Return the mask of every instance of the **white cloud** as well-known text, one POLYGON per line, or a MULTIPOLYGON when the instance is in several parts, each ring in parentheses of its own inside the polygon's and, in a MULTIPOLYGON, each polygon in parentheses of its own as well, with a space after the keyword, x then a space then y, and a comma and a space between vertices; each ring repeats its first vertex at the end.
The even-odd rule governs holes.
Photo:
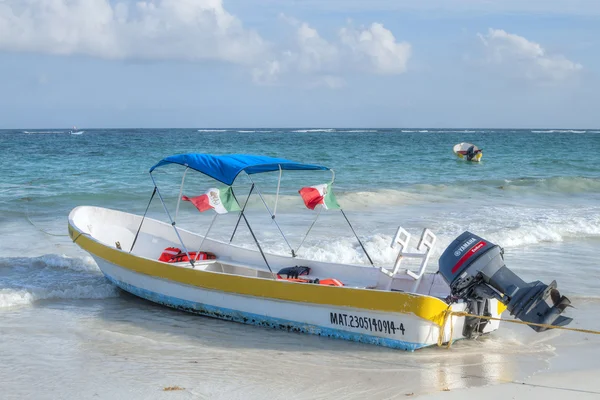
POLYGON ((348 47, 359 59, 364 60, 369 64, 376 73, 383 74, 399 74, 405 72, 407 67, 407 62, 411 55, 411 45, 406 42, 397 43, 393 34, 380 23, 374 23, 368 28, 355 29, 353 28, 342 28, 340 31, 340 36, 342 43, 348 47))
POLYGON ((279 61, 275 60, 274 61, 264 62, 259 66, 252 68, 252 74, 253 82, 262 85, 272 85, 276 83, 278 79, 281 72, 281 66, 279 61))
POLYGON ((258 34, 244 28, 239 20, 224 9, 221 0, 153 0, 139 1, 134 4, 120 2, 113 5, 107 0, 5 0, 0 6, 0 50, 37 52, 62 55, 81 54, 110 59, 123 59, 127 58, 156 60, 165 59, 196 60, 213 59, 239 63, 249 63, 260 57, 265 50, 265 43, 258 34))
POLYGON ((327 70, 335 68, 340 56, 338 48, 319 36, 318 32, 303 22, 297 30, 296 38, 298 47, 297 60, 299 69, 304 72, 327 70))
POLYGON ((311 87, 324 86, 335 89, 343 87, 345 83, 342 79, 332 74, 339 72, 339 64, 341 55, 338 47, 321 37, 317 31, 306 23, 281 14, 280 19, 295 29, 292 41, 285 50, 281 50, 268 61, 253 69, 253 79, 255 83, 270 85, 275 84, 283 75, 291 75, 297 77, 303 75, 302 81, 311 87))
POLYGON ((274 84, 282 75, 302 73, 311 77, 309 86, 324 86, 336 89, 345 86, 346 82, 335 74, 355 70, 372 72, 378 74, 400 74, 405 72, 407 68, 407 63, 411 55, 411 47, 409 43, 403 42, 397 42, 393 34, 380 23, 374 23, 369 27, 356 28, 352 26, 341 28, 335 41, 329 41, 321 37, 317 30, 306 23, 281 14, 280 19, 294 28, 293 42, 270 61, 255 69, 253 74, 254 82, 264 84, 274 84))
POLYGON ((528 40, 521 36, 498 29, 489 29, 487 35, 478 34, 487 52, 486 60, 488 63, 506 67, 511 74, 518 74, 531 80, 550 81, 562 81, 572 76, 582 69, 582 65, 569 60, 560 54, 547 54, 546 50, 539 44, 528 40))
POLYGON ((310 82, 310 86, 315 87, 320 87, 324 86, 333 89, 338 89, 342 88, 346 86, 346 82, 343 78, 336 76, 328 75, 324 75, 326 76, 321 76, 317 78, 310 82))
POLYGON ((339 30, 339 34, 331 40, 324 39, 316 29, 307 23, 283 15, 279 18, 294 30, 291 40, 279 37, 275 43, 268 43, 257 33, 244 27, 239 19, 224 9, 222 0, 145 0, 134 2, 127 0, 0 0, 0 50, 42 53, 58 55, 85 55, 106 59, 163 60, 214 60, 246 65, 256 84, 273 85, 286 77, 308 85, 338 88, 345 86, 345 81, 338 75, 346 71, 358 70, 384 74, 397 74, 405 72, 411 49, 408 43, 398 42, 392 33, 381 24, 375 23, 368 27, 355 28, 349 25, 339 30))

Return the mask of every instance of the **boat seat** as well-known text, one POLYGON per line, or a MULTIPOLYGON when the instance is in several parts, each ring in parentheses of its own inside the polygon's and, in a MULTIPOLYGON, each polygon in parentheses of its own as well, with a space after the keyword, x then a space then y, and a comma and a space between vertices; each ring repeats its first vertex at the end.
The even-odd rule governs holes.
POLYGON ((261 266, 253 264, 245 263, 234 261, 229 258, 222 258, 224 259, 219 259, 222 264, 227 265, 234 267, 249 269, 258 271, 271 273, 266 266, 261 266))

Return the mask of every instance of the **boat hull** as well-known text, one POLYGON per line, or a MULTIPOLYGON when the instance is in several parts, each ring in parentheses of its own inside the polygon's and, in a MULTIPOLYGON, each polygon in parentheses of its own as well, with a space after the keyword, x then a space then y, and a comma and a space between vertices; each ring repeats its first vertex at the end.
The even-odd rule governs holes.
MULTIPOLYGON (((454 303, 450 306, 438 297, 400 291, 380 290, 362 286, 347 286, 339 287, 275 280, 270 273, 251 268, 253 252, 205 240, 218 256, 216 260, 209 260, 204 264, 198 263, 192 268, 190 264, 174 265, 123 250, 130 248, 128 236, 139 223, 137 216, 108 209, 93 207, 78 207, 71 212, 69 219, 69 234, 73 241, 92 256, 107 279, 127 292, 162 305, 202 315, 249 324, 332 337, 411 351, 436 344, 440 338, 444 342, 463 338, 464 317, 455 316, 445 319, 448 311, 464 311, 466 303, 454 303), (247 268, 224 269, 237 264, 247 268)), ((376 275, 384 272, 370 266, 342 265, 320 262, 312 264, 307 260, 286 258, 267 254, 274 268, 287 262, 311 265, 317 270, 333 271, 345 281, 351 277, 358 282, 361 275, 370 283, 377 282, 376 275)), ((171 241, 160 242, 173 232, 172 226, 148 218, 144 225, 147 229, 139 249, 162 247, 171 241)), ((186 231, 180 230, 185 241, 203 240, 186 231)), ((485 329, 484 334, 498 328, 498 322, 492 321, 485 329)), ((493 317, 502 312, 494 301, 493 317)))
POLYGON ((484 153, 479 153, 474 156, 471 160, 467 160, 465 155, 459 153, 455 153, 459 159, 463 159, 472 162, 480 162, 482 158, 483 154, 484 153))
MULTIPOLYGON (((176 283, 134 272, 94 257, 107 279, 120 288, 134 295, 165 306, 205 316, 241 323, 272 328, 294 332, 306 333, 410 351, 437 344, 440 327, 436 324, 409 314, 390 313, 346 307, 339 307, 307 303, 303 304, 227 293, 176 283)), ((454 340, 461 338, 462 323, 458 323, 458 318, 454 317, 456 335, 454 340)))

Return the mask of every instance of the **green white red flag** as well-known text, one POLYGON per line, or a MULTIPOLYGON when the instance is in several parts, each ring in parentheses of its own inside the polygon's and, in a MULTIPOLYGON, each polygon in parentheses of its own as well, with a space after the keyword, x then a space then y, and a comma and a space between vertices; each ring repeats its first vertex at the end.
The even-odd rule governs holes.
POLYGON ((213 208, 217 213, 222 214, 229 212, 239 211, 241 210, 233 195, 232 188, 229 186, 225 188, 210 188, 205 194, 195 197, 190 198, 186 196, 182 196, 182 200, 189 201, 201 212, 206 211, 213 208))
POLYGON ((298 191, 308 209, 315 209, 316 206, 320 204, 324 209, 340 209, 332 189, 331 184, 321 184, 316 186, 304 187, 298 191))

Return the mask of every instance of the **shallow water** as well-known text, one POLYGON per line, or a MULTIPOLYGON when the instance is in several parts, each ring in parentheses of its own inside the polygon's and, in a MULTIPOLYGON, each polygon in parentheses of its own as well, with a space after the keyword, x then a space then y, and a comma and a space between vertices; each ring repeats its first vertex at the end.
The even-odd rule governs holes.
MULTIPOLYGON (((376 264, 392 264, 396 253, 388 247, 399 224, 417 238, 426 226, 439 236, 429 269, 435 271, 438 256, 454 238, 466 229, 504 247, 507 266, 527 280, 557 281, 561 293, 571 297, 576 309, 569 309, 575 327, 600 329, 600 292, 600 132, 456 130, 340 130, 276 129, 199 132, 199 130, 88 130, 82 135, 0 131, 0 144, 6 151, 0 164, 0 325, 0 359, 11 368, 0 369, 0 387, 4 398, 265 398, 391 398, 523 378, 549 368, 576 368, 598 359, 600 346, 596 336, 555 331, 538 334, 526 327, 506 324, 501 330, 481 340, 456 343, 451 349, 429 349, 408 353, 324 338, 269 330, 189 315, 150 304, 120 291, 105 280, 92 259, 65 237, 67 213, 76 205, 98 205, 143 214, 152 188, 147 170, 166 155, 191 151, 257 153, 328 165, 336 170, 336 195, 376 264), (450 148, 459 141, 472 141, 485 150, 482 164, 468 164, 455 159, 450 148), (585 159, 573 157, 572 148, 587 149, 585 159), (178 385, 186 390, 163 392, 163 387, 178 385)), ((314 259, 366 263, 366 258, 340 213, 323 211, 299 254, 314 259)), ((292 247, 297 248, 314 218, 314 212, 304 209, 296 192, 302 185, 328 182, 330 175, 284 174, 277 218, 292 247)), ((257 197, 249 202, 249 221, 260 228, 259 239, 267 250, 285 255, 289 250, 257 197)), ((169 207, 174 207, 183 169, 168 167, 156 174, 169 207)), ((213 216, 182 205, 178 225, 203 232, 213 216)), ((277 174, 256 179, 270 208, 274 206, 277 174)), ((213 185, 206 179, 188 174, 185 194, 198 195, 213 185)), ((237 218, 225 214, 211 233, 216 238, 228 238, 237 218)), ((160 204, 154 201, 148 214, 165 221, 160 204)), ((234 243, 251 245, 249 233, 240 229, 234 243)), ((241 194, 249 189, 244 177, 236 187, 241 194)))

